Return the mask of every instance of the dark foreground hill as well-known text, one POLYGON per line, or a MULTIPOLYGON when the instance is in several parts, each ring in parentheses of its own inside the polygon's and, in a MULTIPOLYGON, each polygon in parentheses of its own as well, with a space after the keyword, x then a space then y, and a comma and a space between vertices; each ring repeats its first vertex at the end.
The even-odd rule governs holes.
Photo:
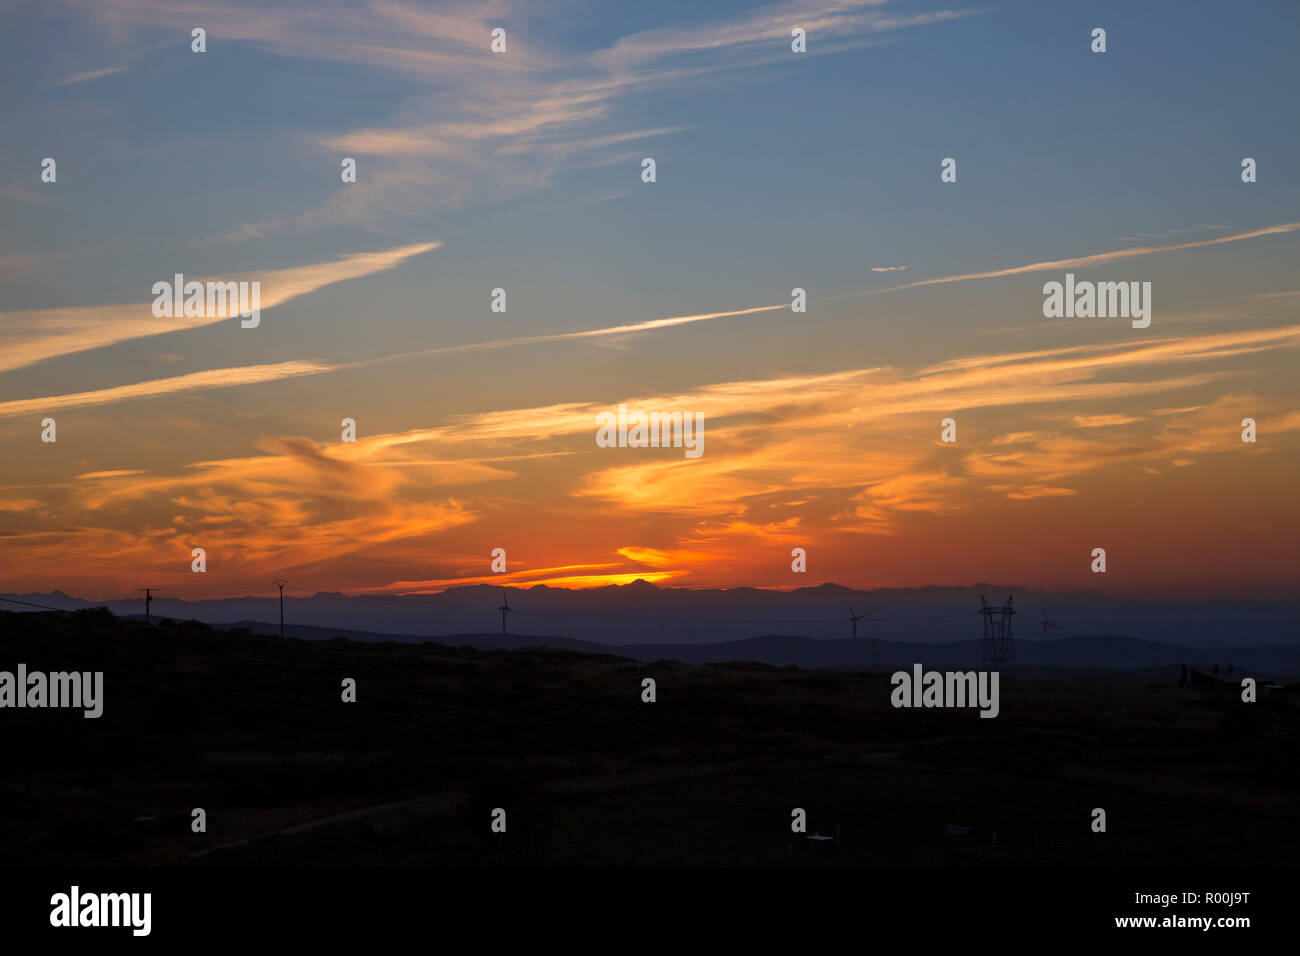
POLYGON ((0 769, 0 864, 143 862, 182 865, 271 864, 786 864, 790 863, 1088 865, 1261 863, 1291 865, 1300 839, 1300 772, 1291 758, 1300 739, 1300 710, 1293 694, 1273 693, 1250 705, 1232 695, 1128 682, 1004 679, 997 719, 980 719, 976 711, 893 709, 886 672, 801 670, 750 663, 698 666, 551 650, 487 651, 427 644, 284 640, 179 623, 150 626, 85 611, 74 616, 0 613, 0 669, 104 671, 104 716, 88 721, 79 712, 0 708, 5 757, 0 769), (806 810, 809 831, 838 838, 814 841, 790 830, 793 809, 806 810), (191 833, 192 809, 206 811, 207 833, 191 833), (1107 833, 1091 832, 1092 810, 1107 812, 1107 833), (356 680, 357 702, 341 702, 343 679, 356 680), (642 702, 642 680, 657 681, 657 702, 642 702), (505 834, 490 830, 496 807, 508 814, 505 834))

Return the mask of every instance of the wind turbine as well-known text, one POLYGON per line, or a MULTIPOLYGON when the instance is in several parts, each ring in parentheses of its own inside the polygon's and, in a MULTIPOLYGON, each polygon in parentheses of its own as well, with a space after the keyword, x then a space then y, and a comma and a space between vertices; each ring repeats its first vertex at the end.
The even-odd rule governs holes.
POLYGON ((1064 629, 1049 620, 1044 602, 1039 601, 1042 608, 1042 627, 1043 639, 1046 640, 1048 636, 1048 629, 1050 628, 1065 633, 1064 629))
POLYGON ((851 606, 845 601, 846 606, 850 612, 850 619, 852 626, 852 635, 855 640, 857 637, 857 622, 862 619, 868 616, 866 613, 861 614, 857 614, 851 606))
POLYGON ((284 639, 284 617, 283 594, 284 588, 288 582, 284 579, 278 578, 271 583, 279 588, 280 633, 280 637, 284 639))
POLYGON ((503 604, 497 609, 501 611, 502 617, 502 638, 506 637, 506 624, 507 614, 513 612, 508 603, 508 594, 503 586, 503 604))

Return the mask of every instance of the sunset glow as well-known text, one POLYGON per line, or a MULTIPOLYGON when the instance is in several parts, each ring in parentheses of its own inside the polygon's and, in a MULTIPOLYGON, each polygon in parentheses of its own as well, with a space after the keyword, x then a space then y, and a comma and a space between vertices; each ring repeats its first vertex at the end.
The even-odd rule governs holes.
MULTIPOLYGON (((1035 105, 989 114, 992 101, 1020 101, 1010 74, 993 73, 977 107, 948 63, 986 46, 997 20, 981 9, 918 11, 874 2, 800 6, 811 52, 795 68, 753 12, 719 16, 693 32, 629 16, 609 35, 576 35, 543 17, 505 57, 480 51, 496 14, 373 4, 363 19, 318 17, 311 5, 237 6, 223 16, 205 59, 180 43, 193 15, 159 0, 63 7, 44 27, 72 37, 106 37, 101 64, 41 65, 34 92, 10 121, 24 148, 7 154, 0 432, 8 455, 0 489, 0 567, 11 591, 130 595, 143 583, 165 584, 174 597, 266 594, 278 576, 292 592, 425 593, 465 584, 594 588, 642 580, 675 587, 907 587, 992 581, 1117 595, 1295 595, 1300 507, 1300 194, 1284 166, 1296 132, 1267 119, 1271 93, 1221 111, 1169 105, 1125 73, 1093 93, 1120 103, 1149 94, 1169 124, 1138 143, 1101 128, 1087 146, 1040 142, 1026 131, 1062 126, 1035 105), (256 329, 228 316, 155 317, 150 284, 181 275, 262 283, 256 329), (1153 320, 1043 317, 1044 286, 1069 272, 1089 281, 1150 283, 1153 320), (702 415, 705 451, 597 446, 598 416, 618 408, 702 415), (1235 116, 1274 165, 1256 184, 1239 181, 1237 146, 1210 158, 1206 116, 1235 116), (932 74, 954 119, 938 132, 912 126, 931 107, 910 83, 932 74), (58 183, 42 184, 30 156, 59 159, 58 183), (1104 546, 1111 568, 1100 584, 1087 559, 1104 546), (940 184, 940 158, 956 155, 960 178, 940 184), (658 157, 658 180, 639 179, 642 157, 658 157), (339 181, 341 157, 357 161, 356 183, 339 181), (141 144, 166 113, 180 126, 141 144), (191 573, 191 550, 207 552, 207 573, 191 573), (809 310, 791 311, 792 289, 806 289, 809 310), (494 548, 509 555, 505 574, 489 569, 494 548), (44 419, 57 420, 57 443, 41 441, 44 419), (807 573, 790 568, 794 548, 807 552, 807 573), (494 289, 508 291, 508 310, 493 311, 494 289)), ((1196 64, 1164 65, 1166 82, 1197 82, 1196 64)), ((1046 84, 1066 84, 1039 50, 1046 84)))

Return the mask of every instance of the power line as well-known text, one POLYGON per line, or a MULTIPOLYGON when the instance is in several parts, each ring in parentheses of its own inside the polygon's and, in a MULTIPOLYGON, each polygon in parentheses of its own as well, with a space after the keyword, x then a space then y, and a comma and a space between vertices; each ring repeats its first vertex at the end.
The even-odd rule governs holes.
MULTIPOLYGON (((147 571, 160 574, 181 575, 191 579, 194 572, 175 568, 163 568, 152 565, 130 564, 97 555, 92 556, 65 549, 49 549, 36 546, 6 542, 6 548, 12 547, 43 556, 61 558, 72 557, 80 563, 136 573, 147 571)), ((328 592, 339 590, 305 584, 291 589, 326 599, 341 599, 394 606, 410 607, 406 604, 397 604, 381 597, 366 595, 348 595, 328 592)), ((223 576, 205 572, 205 580, 241 586, 260 590, 268 587, 264 582, 247 579, 223 576)), ((466 610, 482 610, 481 606, 440 604, 440 606, 466 610)), ((253 598, 259 595, 246 595, 253 598)))
POLYGON ((69 613, 68 609, 52 607, 50 606, 6 598, 0 598, 0 601, 4 601, 10 603, 56 611, 63 613, 69 613))

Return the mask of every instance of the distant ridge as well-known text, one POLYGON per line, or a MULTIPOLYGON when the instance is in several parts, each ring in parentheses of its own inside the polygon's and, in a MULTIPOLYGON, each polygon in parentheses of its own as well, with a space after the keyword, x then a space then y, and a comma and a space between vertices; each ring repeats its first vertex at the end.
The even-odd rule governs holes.
MULTIPOLYGON (((587 589, 504 585, 511 606, 510 633, 540 637, 552 635, 603 645, 715 645, 776 634, 823 640, 849 639, 853 634, 846 603, 859 615, 858 638, 903 643, 952 643, 980 638, 980 597, 1001 605, 1010 595, 1017 613, 1012 621, 1017 642, 1039 636, 1045 607, 1055 628, 1053 640, 1088 635, 1120 635, 1183 647, 1294 646, 1300 633, 1300 599, 1115 598, 1095 590, 1046 592, 993 584, 862 590, 827 582, 786 590, 745 587, 725 589, 661 587, 641 579, 626 584, 587 589)), ((345 594, 327 589, 299 596, 290 584, 284 599, 286 624, 395 635, 448 635, 499 632, 502 586, 484 583, 453 587, 436 594, 345 594)), ((224 626, 239 621, 279 621, 279 599, 269 584, 265 595, 217 599, 183 600, 189 581, 156 591, 151 611, 157 615, 224 626)), ((55 590, 47 594, 0 595, 29 603, 71 609, 103 604, 120 616, 143 613, 142 595, 91 603, 55 590)))
MULTIPOLYGON (((303 626, 286 627, 286 636, 320 641, 336 637, 368 642, 430 642, 451 646, 470 646, 480 650, 513 650, 541 647, 595 654, 608 654, 644 661, 672 660, 690 664, 722 663, 739 661, 808 668, 837 668, 906 669, 917 663, 937 669, 977 669, 980 665, 980 643, 978 639, 946 643, 913 643, 771 635, 737 641, 702 644, 641 644, 614 646, 557 636, 506 635, 483 633, 438 636, 396 635, 303 626)), ((1048 641, 1026 640, 1016 643, 1017 662, 1013 669, 1022 672, 1042 669, 1132 671, 1166 668, 1174 675, 1181 664, 1206 670, 1231 663, 1242 676, 1275 679, 1300 676, 1300 647, 1186 647, 1115 635, 1095 635, 1048 641)), ((278 634, 278 623, 242 622, 236 625, 267 636, 278 634)))

